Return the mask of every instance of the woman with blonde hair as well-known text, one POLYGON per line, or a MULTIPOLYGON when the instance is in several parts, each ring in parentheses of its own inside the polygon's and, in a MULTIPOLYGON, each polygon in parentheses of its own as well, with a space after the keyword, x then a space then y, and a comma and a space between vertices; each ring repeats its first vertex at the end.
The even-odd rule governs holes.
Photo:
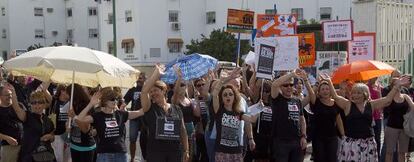
POLYGON ((344 110, 346 118, 345 119, 346 126, 345 131, 346 136, 343 141, 341 147, 340 145, 339 161, 348 161, 363 162, 368 161, 373 162, 378 161, 378 157, 372 124, 373 120, 372 114, 374 108, 383 108, 391 104, 392 100, 403 84, 408 82, 407 78, 400 78, 396 80, 393 88, 387 96, 374 100, 370 100, 370 95, 368 86, 362 83, 357 83, 352 87, 350 99, 346 99, 343 97, 337 95, 329 76, 325 75, 323 79, 329 82, 331 94, 333 98, 340 108, 344 110))

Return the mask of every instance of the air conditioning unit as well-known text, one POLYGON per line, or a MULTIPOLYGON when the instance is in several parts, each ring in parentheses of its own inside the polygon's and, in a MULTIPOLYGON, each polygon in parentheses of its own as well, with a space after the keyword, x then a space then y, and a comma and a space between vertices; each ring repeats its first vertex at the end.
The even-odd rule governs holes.
POLYGON ((171 29, 175 31, 177 31, 181 29, 181 24, 179 23, 172 23, 171 25, 171 29))

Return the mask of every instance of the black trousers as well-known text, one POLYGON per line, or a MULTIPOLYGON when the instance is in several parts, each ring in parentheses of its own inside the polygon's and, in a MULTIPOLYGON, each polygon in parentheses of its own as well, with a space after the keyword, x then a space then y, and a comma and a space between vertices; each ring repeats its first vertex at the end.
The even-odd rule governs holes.
POLYGON ((93 162, 94 160, 95 154, 95 150, 89 151, 79 151, 72 149, 71 150, 71 154, 72 162, 93 162))
POLYGON ((327 138, 314 138, 313 145, 314 157, 314 161, 317 162, 336 162, 337 160, 338 141, 337 137, 331 137, 327 138))
POLYGON ((182 152, 181 151, 177 151, 161 152, 148 151, 147 154, 147 162, 182 162, 183 158, 182 152))
POLYGON ((304 156, 304 152, 301 147, 300 143, 300 139, 296 140, 285 140, 273 139, 273 154, 275 161, 276 162, 303 162, 304 156))

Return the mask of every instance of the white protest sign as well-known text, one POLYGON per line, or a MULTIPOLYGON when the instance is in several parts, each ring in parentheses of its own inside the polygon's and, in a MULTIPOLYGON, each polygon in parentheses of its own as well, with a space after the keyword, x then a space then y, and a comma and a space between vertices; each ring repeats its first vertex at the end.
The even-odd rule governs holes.
POLYGON ((298 42, 299 44, 298 37, 299 36, 282 36, 280 37, 274 37, 276 42, 276 53, 274 59, 275 59, 274 64, 273 70, 280 71, 293 70, 298 68, 299 66, 299 54, 298 56, 299 51, 298 42))
POLYGON ((324 22, 322 23, 323 31, 323 42, 325 43, 338 42, 349 41, 353 40, 353 25, 352 20, 343 20, 339 21, 330 21, 324 22))
POLYGON ((257 61, 256 60, 257 58, 256 53, 255 53, 251 51, 249 51, 249 52, 244 60, 246 64, 251 65, 251 66, 255 64, 256 64, 257 61))
POLYGON ((338 51, 318 51, 317 54, 317 61, 316 65, 317 75, 320 74, 327 73, 325 74, 331 75, 338 67, 343 65, 347 63, 347 52, 345 51, 340 51, 338 55, 338 51))
POLYGON ((375 60, 375 33, 355 33, 354 36, 354 40, 348 42, 348 51, 349 55, 348 62, 351 63, 355 61, 362 60, 375 60))

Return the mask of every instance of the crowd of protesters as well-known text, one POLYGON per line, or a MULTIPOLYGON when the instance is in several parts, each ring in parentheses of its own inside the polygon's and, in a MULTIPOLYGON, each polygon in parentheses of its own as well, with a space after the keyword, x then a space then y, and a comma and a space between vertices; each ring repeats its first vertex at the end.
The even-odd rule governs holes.
POLYGON ((309 143, 312 147, 311 160, 318 162, 354 161, 359 162, 404 162, 414 149, 413 140, 403 132, 404 115, 414 109, 413 97, 414 93, 411 76, 403 75, 396 71, 389 77, 389 86, 381 86, 376 78, 363 82, 355 82, 345 81, 336 87, 332 82, 330 76, 325 74, 318 76, 315 83, 310 82, 309 75, 302 68, 287 72, 281 72, 272 80, 256 78, 255 68, 247 65, 226 71, 211 70, 203 77, 189 81, 183 80, 181 69, 174 67, 178 78, 174 84, 168 85, 159 79, 165 71, 163 65, 157 64, 148 80, 143 72, 133 88, 129 89, 123 97, 119 87, 90 88, 79 85, 62 85, 9 75, 0 82, 0 120, 1 162, 35 162, 39 161, 58 162, 122 162, 133 161, 138 156, 149 162, 303 162, 309 143), (142 154, 136 154, 138 140, 142 154), (129 149, 126 142, 127 131, 129 130, 129 149), (257 107, 261 108, 259 112, 252 111, 257 107), (70 96, 74 97, 70 105, 70 96), (383 139, 380 132, 384 132, 383 139))

